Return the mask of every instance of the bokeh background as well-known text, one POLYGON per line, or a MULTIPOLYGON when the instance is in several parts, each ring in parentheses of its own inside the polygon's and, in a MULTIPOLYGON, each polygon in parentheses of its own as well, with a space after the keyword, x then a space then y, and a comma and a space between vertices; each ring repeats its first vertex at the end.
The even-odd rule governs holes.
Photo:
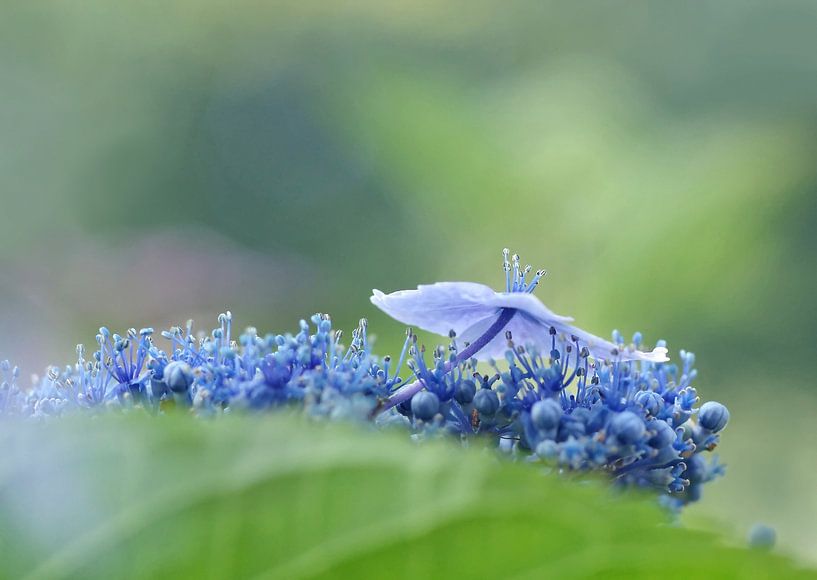
POLYGON ((817 386, 814 371, 817 324, 817 6, 812 2, 479 2, 256 2, 244 0, 20 2, 2 2, 0 38, 0 353, 33 374, 50 362, 70 363, 76 342, 91 343, 97 327, 169 326, 193 317, 206 328, 228 307, 240 325, 284 332, 315 311, 330 312, 339 327, 351 328, 362 315, 369 318, 381 352, 393 351, 402 339, 402 327, 376 312, 367 300, 373 286, 388 291, 440 280, 472 280, 502 286, 501 247, 508 246, 551 273, 536 293, 547 305, 596 333, 643 331, 650 343, 659 338, 698 354, 700 395, 727 403, 733 414, 720 453, 729 471, 685 517, 690 525, 717 527, 738 541, 759 520, 777 527, 783 550, 817 564, 817 386))

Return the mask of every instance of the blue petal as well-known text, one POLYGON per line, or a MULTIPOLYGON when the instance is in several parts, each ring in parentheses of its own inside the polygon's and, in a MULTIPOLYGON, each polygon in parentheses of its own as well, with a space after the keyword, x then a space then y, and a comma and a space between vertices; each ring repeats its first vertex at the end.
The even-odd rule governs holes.
MULTIPOLYGON (((578 337, 580 347, 587 347, 592 357, 601 360, 618 360, 622 361, 639 360, 651 362, 668 362, 667 348, 658 347, 651 352, 644 352, 631 348, 625 348, 571 325, 572 318, 556 314, 549 309, 534 295, 525 293, 494 293, 487 303, 498 308, 515 308, 520 312, 511 320, 506 329, 511 331, 515 344, 527 347, 532 346, 542 352, 548 352, 551 347, 550 327, 556 328, 557 334, 557 343, 561 345, 574 343, 572 336, 578 337)), ((481 360, 501 357, 507 349, 507 341, 502 333, 478 353, 477 358, 481 360)), ((463 341, 472 341, 489 327, 492 321, 483 319, 464 331, 458 333, 463 341)))
MULTIPOLYGON (((387 294, 375 289, 370 302, 400 322, 444 336, 453 329, 463 342, 473 342, 489 328, 504 307, 519 311, 505 329, 511 331, 515 344, 535 347, 541 352, 549 352, 551 345, 550 327, 556 328, 558 344, 573 343, 572 336, 578 337, 581 347, 587 347, 593 358, 603 360, 639 360, 653 362, 668 361, 666 348, 659 347, 648 353, 631 348, 624 348, 571 325, 573 318, 555 314, 533 295, 528 293, 497 293, 488 286, 467 282, 442 282, 429 285, 421 285, 415 290, 404 290, 387 294)), ((507 341, 503 331, 476 354, 476 359, 501 358, 507 349, 507 341)))
POLYGON ((489 286, 467 282, 442 282, 429 285, 419 285, 416 290, 404 290, 387 294, 375 289, 370 299, 373 304, 397 320, 405 324, 445 336, 451 330, 460 333, 481 320, 498 315, 500 307, 490 303, 496 294, 489 286))
MULTIPOLYGON (((516 345, 535 348, 540 352, 549 352, 551 339, 547 329, 542 323, 523 312, 518 312, 508 324, 505 330, 511 332, 513 340, 516 345)), ((475 355, 478 360, 501 359, 508 348, 508 342, 504 331, 501 332, 475 355)), ((460 342, 473 342, 484 333, 496 318, 492 317, 479 321, 459 334, 460 342)))
POLYGON ((564 342, 570 342, 572 336, 578 337, 580 346, 588 348, 592 357, 596 359, 626 361, 637 360, 657 363, 669 361, 666 347, 656 347, 652 352, 645 352, 633 348, 615 344, 571 325, 556 322, 552 324, 556 329, 564 342))

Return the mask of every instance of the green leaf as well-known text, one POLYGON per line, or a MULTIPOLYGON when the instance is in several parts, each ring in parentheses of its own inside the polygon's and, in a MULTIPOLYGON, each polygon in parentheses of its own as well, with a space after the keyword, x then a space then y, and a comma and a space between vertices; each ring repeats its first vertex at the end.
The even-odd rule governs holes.
POLYGON ((713 536, 666 525, 653 500, 613 494, 594 482, 578 483, 543 474, 539 468, 502 461, 486 450, 464 450, 454 444, 413 445, 403 435, 332 425, 317 425, 281 414, 262 418, 229 417, 209 422, 178 416, 156 418, 119 416, 59 420, 46 424, 0 424, 0 576, 11 578, 290 578, 335 577, 364 578, 518 578, 611 576, 644 577, 817 577, 772 554, 727 547, 713 536))

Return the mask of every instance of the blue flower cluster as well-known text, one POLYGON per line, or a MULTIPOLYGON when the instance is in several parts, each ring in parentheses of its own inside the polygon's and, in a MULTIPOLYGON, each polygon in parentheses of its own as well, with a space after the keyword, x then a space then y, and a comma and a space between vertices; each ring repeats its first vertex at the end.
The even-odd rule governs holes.
MULTIPOLYGON (((531 461, 543 461, 566 471, 595 471, 607 473, 617 485, 656 489, 668 507, 677 508, 700 497, 701 485, 724 473, 716 458, 707 460, 702 452, 714 450, 719 441, 719 433, 729 421, 729 411, 720 403, 710 401, 697 408, 699 397, 692 383, 696 376, 693 353, 680 351, 681 365, 640 361, 594 362, 576 337, 561 349, 552 328, 552 348, 546 355, 513 343, 511 332, 506 332, 507 346, 504 364, 488 361, 494 373, 482 374, 474 359, 457 363, 458 346, 454 335, 448 349, 435 349, 432 364, 425 363, 423 347, 411 347, 409 366, 426 388, 396 407, 416 434, 421 437, 445 431, 465 438, 488 434, 500 448, 531 461)), ((618 331, 612 337, 622 350, 627 347, 618 331)), ((637 333, 631 347, 639 348, 642 338, 637 333)))
MULTIPOLYGON (((233 340, 230 312, 219 316, 219 326, 208 334, 194 334, 191 323, 160 333, 167 350, 155 344, 153 329, 129 330, 123 337, 102 328, 96 338, 97 349, 88 359, 84 348, 78 345, 76 363, 52 368, 29 389, 19 387, 19 372, 7 362, 0 363, 0 416, 52 417, 76 412, 135 411, 162 414, 181 409, 200 416, 287 407, 317 418, 370 421, 380 426, 403 425, 416 440, 452 434, 463 439, 482 438, 515 457, 551 464, 564 471, 607 473, 617 485, 655 488, 669 506, 676 508, 699 497, 701 485, 723 472, 717 461, 706 461, 703 452, 713 450, 730 415, 723 405, 709 401, 698 408, 693 354, 681 352, 681 365, 643 361, 596 361, 577 337, 565 339, 551 328, 551 351, 544 353, 515 344, 510 331, 506 332, 507 348, 504 361, 477 362, 452 331, 449 345, 427 353, 410 329, 398 360, 372 354, 365 319, 352 334, 348 348, 344 348, 327 315, 315 315, 294 334, 260 336, 252 327, 233 340), (397 395, 418 382, 422 388, 395 404, 397 395), (411 386, 399 376, 404 366, 410 370, 411 386)), ((613 340, 623 351, 641 344, 638 334, 629 347, 617 332, 613 340)))
POLYGON ((450 344, 433 349, 430 359, 410 328, 396 364, 388 355, 380 359, 371 352, 365 318, 353 332, 348 348, 344 348, 327 315, 317 314, 295 334, 261 336, 251 327, 233 341, 231 313, 219 315, 219 326, 209 334, 193 334, 192 322, 161 333, 168 350, 155 346, 152 328, 130 329, 123 337, 102 327, 96 337, 97 349, 88 361, 83 345, 77 347, 77 363, 62 368, 53 367, 26 392, 18 386, 19 371, 7 362, 0 363, 0 414, 42 418, 78 411, 91 413, 111 409, 159 414, 182 408, 200 416, 288 407, 315 418, 363 420, 380 426, 401 425, 417 440, 444 435, 487 440, 506 453, 534 462, 545 462, 567 472, 604 472, 619 486, 656 489, 666 506, 676 509, 700 497, 701 486, 723 472, 716 459, 706 460, 702 452, 714 450, 729 419, 728 409, 715 401, 698 407, 693 354, 680 351, 681 366, 670 363, 663 340, 650 351, 641 350, 642 336, 637 333, 628 345, 617 331, 610 342, 571 325, 572 318, 555 314, 532 295, 544 271, 527 280, 531 267, 520 268, 519 257, 504 249, 505 293, 471 282, 443 282, 388 294, 375 290, 371 302, 395 318, 433 332, 449 332, 450 344), (407 381, 400 377, 404 364, 410 371, 407 381))
POLYGON ((170 348, 163 350, 153 343, 154 329, 129 330, 124 337, 101 328, 96 338, 98 348, 87 361, 84 346, 78 345, 76 363, 62 367, 49 367, 44 378, 36 378, 32 389, 24 392, 18 385, 19 371, 4 361, 0 367, 4 380, 0 389, 0 416, 9 415, 44 418, 76 411, 91 412, 138 409, 161 414, 180 407, 202 416, 245 410, 260 410, 283 406, 301 409, 309 415, 336 418, 369 418, 377 406, 399 383, 399 367, 392 371, 388 356, 381 362, 372 355, 368 344, 365 319, 354 332, 347 349, 340 344, 341 333, 333 331, 329 316, 318 314, 311 318, 312 326, 302 320, 297 334, 259 336, 255 328, 249 328, 234 341, 232 337, 232 315, 228 312, 219 316, 220 325, 209 334, 194 334, 190 320, 185 328, 175 327, 161 333, 170 348))

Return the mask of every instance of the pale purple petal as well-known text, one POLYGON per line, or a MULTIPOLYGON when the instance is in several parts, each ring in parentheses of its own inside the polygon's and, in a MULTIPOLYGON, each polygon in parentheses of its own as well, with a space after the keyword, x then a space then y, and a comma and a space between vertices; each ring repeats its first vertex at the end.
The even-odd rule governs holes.
MULTIPOLYGON (((526 293, 494 293, 494 297, 490 300, 490 304, 500 307, 515 308, 526 315, 513 318, 506 329, 511 330, 515 344, 536 347, 540 352, 547 353, 551 348, 550 326, 557 329, 557 342, 561 344, 572 343, 572 335, 579 339, 580 346, 589 348, 592 358, 603 360, 619 360, 623 361, 636 360, 655 362, 668 362, 667 348, 659 347, 650 352, 644 352, 634 349, 622 347, 569 324, 573 318, 555 314, 542 303, 536 296, 526 293)), ((487 348, 481 351, 481 359, 501 356, 507 348, 506 339, 502 336, 489 343, 488 347, 492 349, 492 354, 486 353, 487 348)), ((474 340, 470 335, 474 331, 470 329, 465 334, 470 336, 466 340, 474 340)))
POLYGON ((419 285, 416 290, 403 290, 387 294, 375 289, 370 299, 373 304, 402 323, 441 335, 447 335, 451 329, 459 333, 481 320, 498 315, 500 307, 490 303, 496 294, 489 286, 467 282, 442 282, 429 285, 419 285))
MULTIPOLYGON (((547 354, 551 349, 551 338, 549 334, 549 328, 542 325, 542 323, 523 312, 517 312, 502 332, 501 332, 475 355, 476 360, 498 359, 503 358, 508 348, 508 342, 506 336, 507 331, 511 332, 513 341, 517 345, 536 348, 540 353, 547 354)), ((473 342, 486 331, 497 317, 493 316, 479 321, 459 334, 457 340, 460 345, 473 342)))
POLYGON ((515 292, 511 293, 505 292, 500 293, 492 291, 492 295, 487 300, 488 304, 500 308, 513 308, 529 314, 532 318, 537 319, 549 324, 554 321, 566 323, 574 321, 572 317, 557 315, 549 309, 534 295, 530 293, 520 292, 515 292))
POLYGON ((580 347, 587 347, 592 357, 596 359, 614 361, 614 360, 627 361, 637 360, 657 363, 668 361, 667 349, 663 347, 657 347, 650 352, 641 351, 634 348, 617 345, 576 327, 566 324, 557 322, 551 325, 558 331, 557 338, 565 342, 572 342, 572 336, 578 337, 580 347))
MULTIPOLYGON (((519 311, 504 329, 510 330, 515 344, 527 347, 534 347, 543 354, 550 352, 552 343, 550 327, 557 329, 556 339, 560 347, 573 342, 572 336, 579 338, 579 346, 588 348, 593 358, 603 360, 664 362, 668 360, 666 348, 658 347, 648 353, 620 346, 571 325, 572 318, 555 314, 532 294, 522 292, 498 293, 487 286, 468 282, 442 282, 429 285, 421 285, 415 290, 406 290, 385 294, 378 290, 373 290, 372 303, 400 322, 437 334, 446 335, 451 330, 457 332, 459 343, 473 342, 487 330, 496 319, 503 307, 519 311)), ((504 330, 475 355, 480 360, 502 357, 508 348, 504 330)))
MULTIPOLYGON (((510 331, 515 345, 535 349, 545 357, 551 351, 552 345, 551 326, 557 329, 556 341, 557 347, 562 353, 566 344, 574 345, 573 336, 579 339, 579 348, 586 346, 595 360, 620 361, 639 360, 653 362, 667 362, 667 348, 659 347, 650 352, 644 352, 618 345, 558 320, 546 322, 533 318, 526 312, 518 312, 501 333, 492 340, 475 355, 478 360, 497 359, 502 358, 508 349, 508 345, 505 331, 510 331)), ((462 332, 458 337, 460 344, 473 341, 484 333, 497 317, 493 316, 479 321, 462 332)))

